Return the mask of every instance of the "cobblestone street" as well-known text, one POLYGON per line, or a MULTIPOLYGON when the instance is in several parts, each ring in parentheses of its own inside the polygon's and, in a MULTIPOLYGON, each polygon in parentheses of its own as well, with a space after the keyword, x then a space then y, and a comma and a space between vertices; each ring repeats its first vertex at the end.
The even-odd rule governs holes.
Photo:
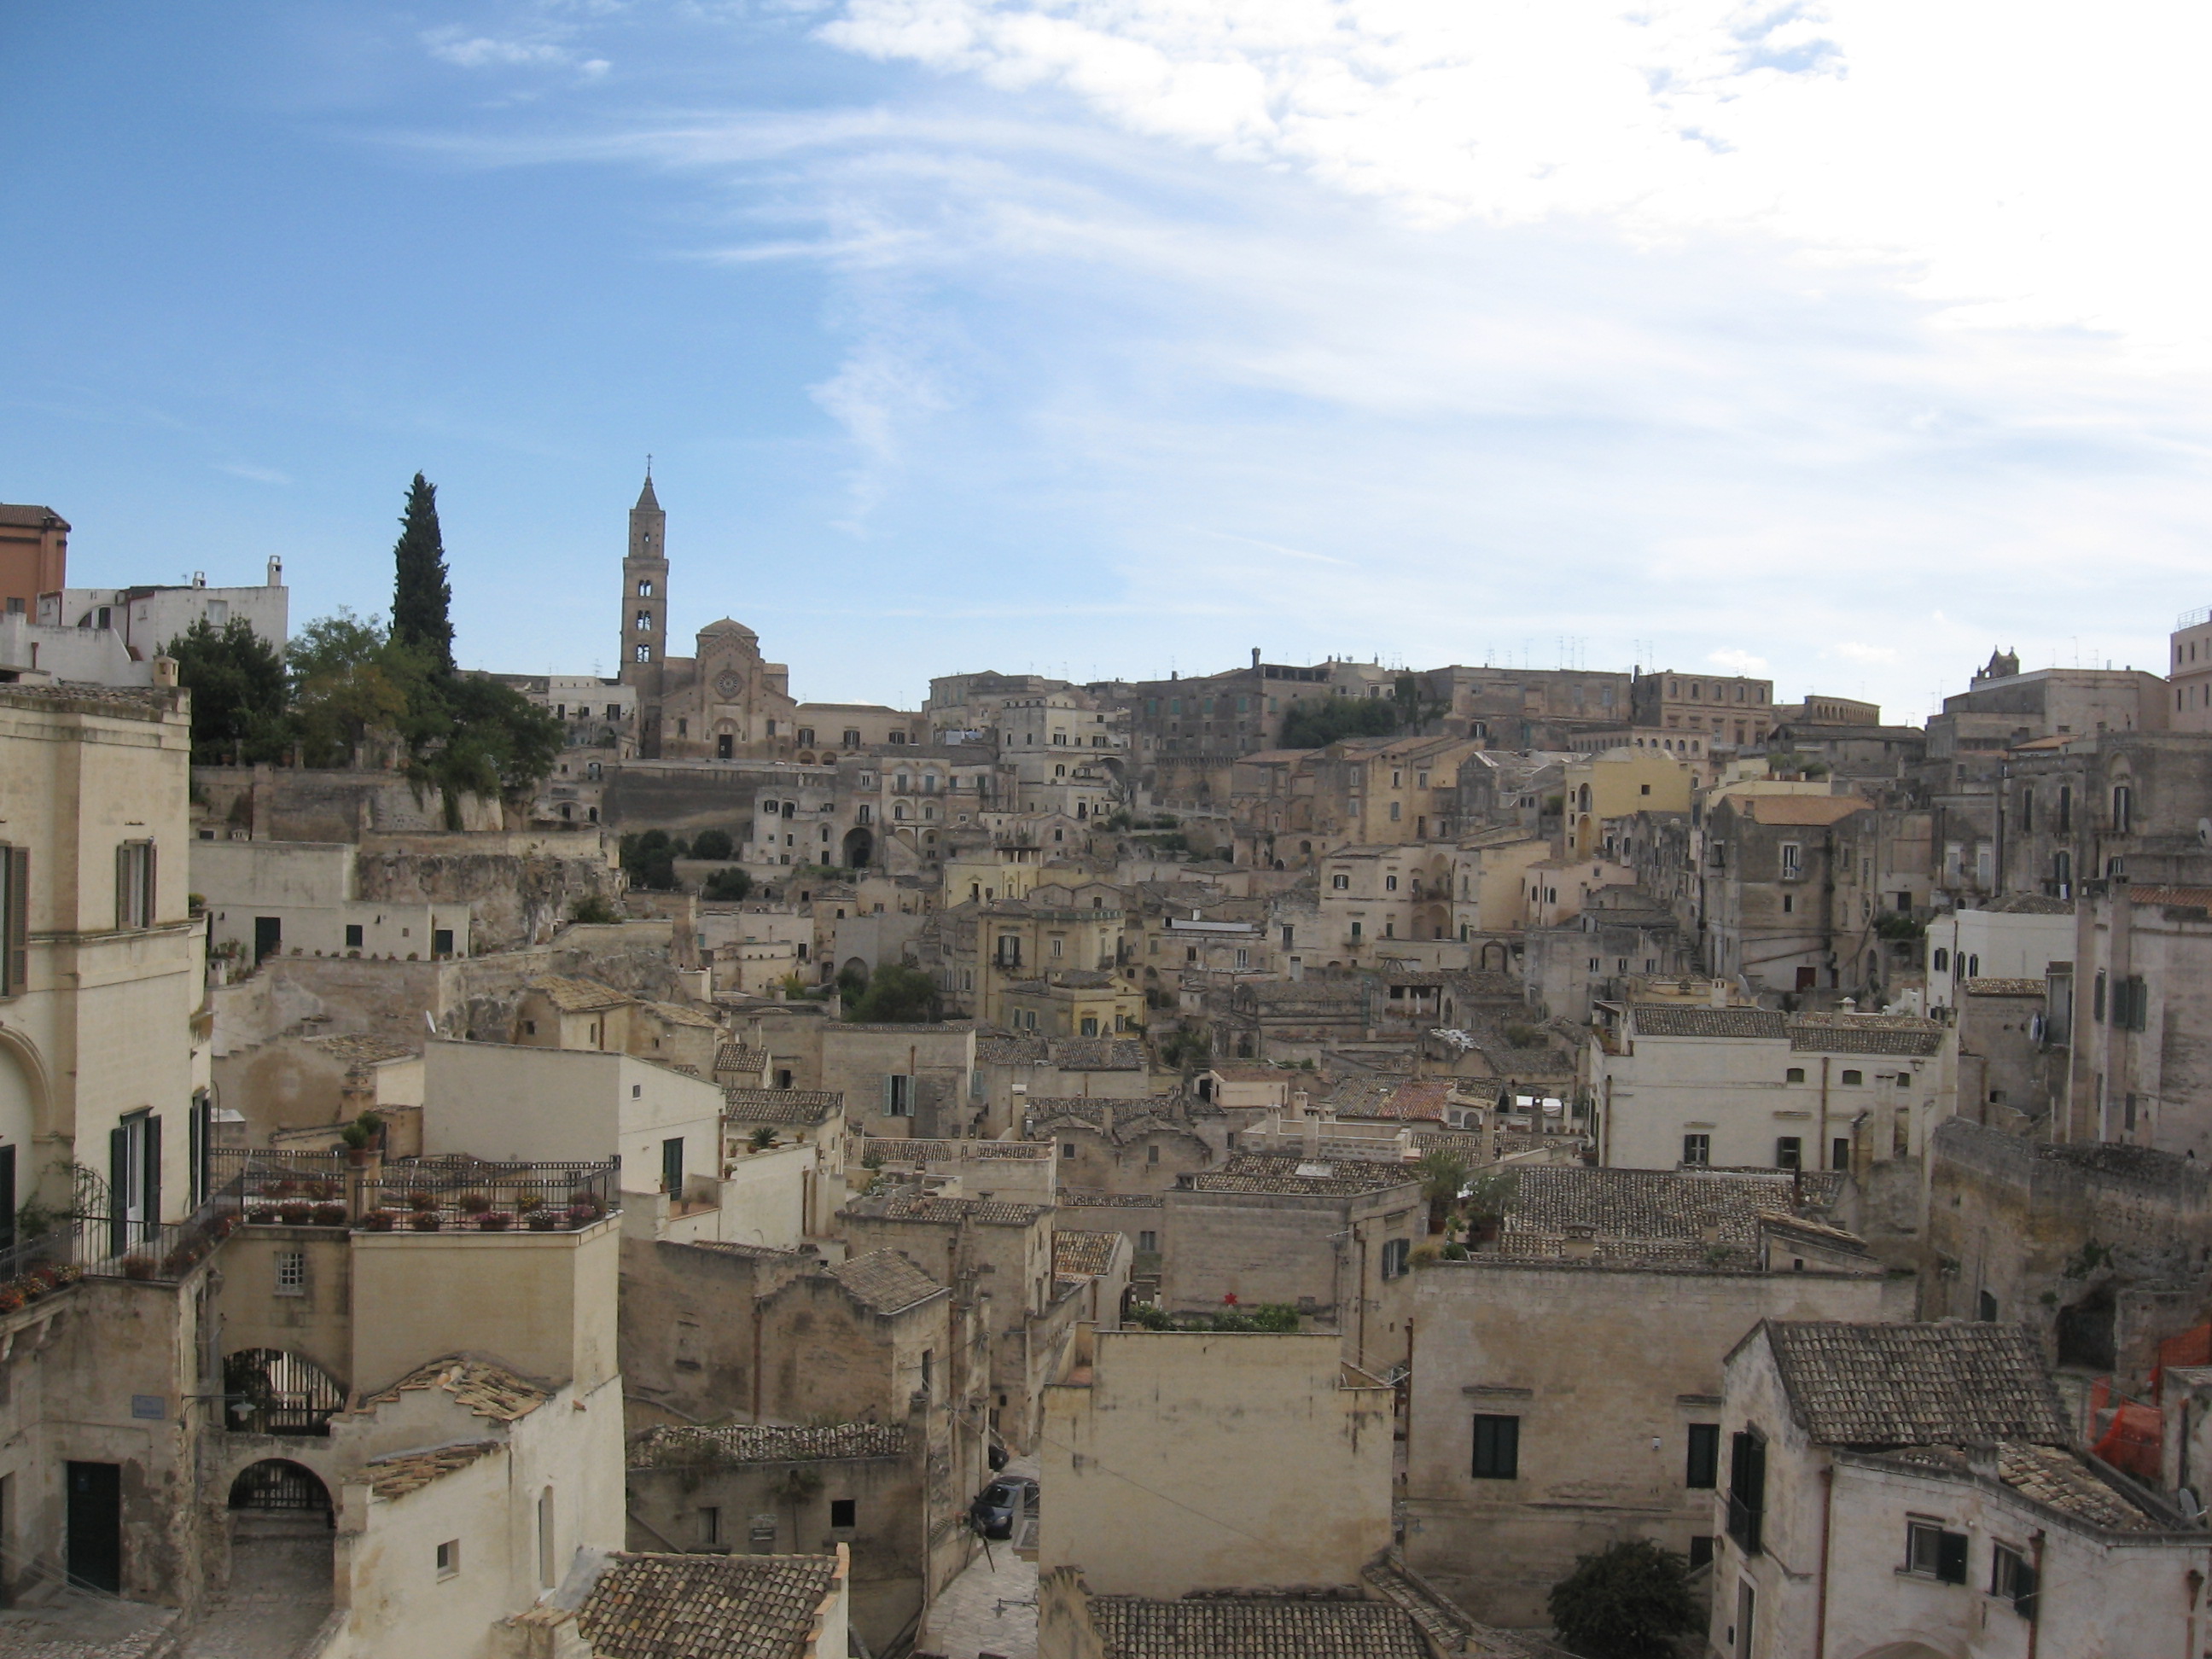
POLYGON ((1035 1659, 1037 1650, 1036 1571, 1035 1565, 1015 1555, 1011 1540, 991 1540, 988 1558, 980 1550, 974 1561, 949 1584, 926 1616, 917 1653, 943 1655, 945 1659, 979 1659, 980 1655, 994 1654, 1007 1659, 1035 1659))

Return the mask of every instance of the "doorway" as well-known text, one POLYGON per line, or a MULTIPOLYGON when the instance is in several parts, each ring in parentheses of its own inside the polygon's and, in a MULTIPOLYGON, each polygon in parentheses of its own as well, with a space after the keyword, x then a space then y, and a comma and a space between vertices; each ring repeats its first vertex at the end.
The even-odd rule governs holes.
POLYGON ((73 1462, 66 1464, 67 1494, 66 1531, 67 1574, 71 1584, 112 1594, 120 1594, 122 1556, 119 1464, 73 1462))
POLYGON ((271 955, 280 951, 282 945, 282 918, 268 916, 257 916, 254 920, 254 958, 257 965, 271 955))

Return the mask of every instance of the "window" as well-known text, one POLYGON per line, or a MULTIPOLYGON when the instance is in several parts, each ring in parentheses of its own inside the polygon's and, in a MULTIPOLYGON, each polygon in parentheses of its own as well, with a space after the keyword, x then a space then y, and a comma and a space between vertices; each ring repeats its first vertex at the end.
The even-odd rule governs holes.
POLYGON ((640 598, 649 598, 653 596, 654 583, 649 579, 641 579, 637 582, 636 596, 640 598))
POLYGON ((1348 890, 1348 876, 1344 874, 1336 874, 1332 877, 1332 888, 1335 890, 1348 890))
POLYGON ((454 1577, 459 1571, 460 1547, 458 1539, 440 1543, 435 1547, 434 1558, 436 1577, 441 1580, 454 1577))
POLYGON ((1799 1066, 1788 1067, 1785 1073, 1785 1082, 1792 1084, 1803 1084, 1806 1080, 1805 1068, 1799 1066))
POLYGON ((1401 1277, 1409 1271, 1410 1240, 1400 1238, 1385 1240, 1382 1250, 1382 1274, 1386 1280, 1401 1277))
POLYGON ((684 1183, 684 1143, 683 1136, 665 1139, 661 1145, 661 1191, 676 1197, 681 1198, 684 1183))
POLYGON ((150 841, 125 842, 117 848, 117 928, 133 929, 152 927, 155 915, 155 848, 150 841))
POLYGON ((1352 921, 1350 926, 1350 938, 1356 941, 1363 937, 1363 924, 1358 921, 1352 921))
POLYGON ((1802 1169, 1802 1142, 1800 1137, 1788 1136, 1777 1139, 1775 1163, 1777 1168, 1787 1170, 1797 1170, 1802 1169))
POLYGON ((1916 1522, 1909 1524, 1905 1571, 1934 1578, 1942 1583, 1963 1585, 1966 1581, 1968 1540, 1966 1534, 1945 1530, 1940 1525, 1916 1522))
POLYGON ((1474 1479, 1517 1480, 1518 1418, 1514 1416, 1478 1414, 1473 1418, 1473 1450, 1471 1473, 1474 1479))
POLYGON ((1863 1073, 1858 1069, 1845 1069, 1840 1073, 1840 1084, 1844 1086, 1861 1086, 1863 1082, 1863 1073))
POLYGON ((1691 1489, 1717 1489, 1721 1429, 1717 1424, 1692 1424, 1688 1425, 1686 1477, 1686 1486, 1691 1489))
POLYGON ((2123 835, 2130 834, 2132 830, 2132 786, 2123 784, 2115 786, 2112 792, 2112 827, 2114 833, 2123 835))
POLYGON ((1948 971, 1949 962, 1949 953, 1948 950, 1939 947, 1933 953, 1931 959, 1931 969, 1938 974, 1948 971))
POLYGON ((907 1074, 888 1074, 884 1079, 885 1115, 890 1116, 905 1117, 913 1115, 913 1077, 907 1074))
POLYGON ((1990 1595, 2010 1601, 2015 1612, 2024 1617, 2033 1618, 2037 1584, 2035 1571, 2025 1556, 2012 1547, 2000 1544, 1993 1546, 1990 1595))
POLYGON ((1158 1253, 1158 1236, 1156 1231, 1152 1230, 1140 1230, 1137 1237, 1137 1250, 1141 1253, 1154 1254, 1158 1253))
POLYGON ((1749 1555, 1760 1553, 1763 1520, 1765 1458, 1765 1439, 1753 1429, 1732 1436, 1730 1484, 1727 1504, 1727 1528, 1729 1535, 1749 1555))
POLYGON ((2071 786, 2062 785, 2058 792, 2055 827, 2056 832, 2062 835, 2070 833, 2071 802, 2071 786))
POLYGON ((1796 879, 1802 878, 1802 847, 1799 843, 1785 842, 1779 848, 1781 878, 1785 880, 1796 879))
POLYGON ((718 1506, 706 1506, 698 1510, 698 1533, 702 1544, 709 1547, 719 1546, 722 1540, 721 1510, 718 1506))
POLYGON ((1832 1140, 1830 1169, 1836 1170, 1847 1170, 1850 1166, 1850 1142, 1849 1137, 1837 1137, 1832 1140))
POLYGON ((856 1500, 849 1498, 831 1499, 830 1505, 830 1525, 834 1529, 849 1529, 856 1527, 856 1500))
POLYGON ((1708 1133, 1685 1133, 1683 1139, 1682 1164, 1686 1166, 1706 1166, 1711 1161, 1711 1138, 1708 1133))
POLYGON ((933 1350, 925 1349, 921 1355, 921 1392, 926 1402, 933 1401, 933 1350))
POLYGON ((1384 884, 1386 891, 1398 891, 1399 883, 1398 878, 1395 875, 1385 876, 1384 884))
POLYGON ((275 1293, 281 1296, 305 1296, 307 1279, 307 1259, 305 1251, 283 1250, 275 1254, 275 1293))

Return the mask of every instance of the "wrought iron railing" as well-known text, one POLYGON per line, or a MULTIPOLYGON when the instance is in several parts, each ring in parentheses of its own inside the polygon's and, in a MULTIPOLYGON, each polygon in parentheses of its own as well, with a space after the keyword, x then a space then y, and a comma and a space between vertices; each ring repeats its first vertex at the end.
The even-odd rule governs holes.
POLYGON ((393 1164, 361 1182, 356 1228, 376 1231, 577 1231, 620 1211, 619 1166, 612 1163, 501 1163, 457 1158, 429 1158, 393 1164))

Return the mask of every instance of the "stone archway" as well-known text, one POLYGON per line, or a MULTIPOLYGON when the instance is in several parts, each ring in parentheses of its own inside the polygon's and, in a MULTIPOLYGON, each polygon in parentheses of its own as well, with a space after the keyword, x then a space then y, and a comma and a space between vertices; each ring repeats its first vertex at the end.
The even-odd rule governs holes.
POLYGON ((873 860, 874 839, 871 831, 864 826, 856 826, 847 832, 843 839, 843 862, 846 866, 855 868, 867 867, 873 860))
POLYGON ((228 1492, 230 1542, 228 1584, 213 1600, 187 1653, 288 1652, 298 1650, 329 1616, 331 1602, 336 1515, 328 1484, 306 1464, 273 1457, 247 1465, 234 1480, 228 1492))

